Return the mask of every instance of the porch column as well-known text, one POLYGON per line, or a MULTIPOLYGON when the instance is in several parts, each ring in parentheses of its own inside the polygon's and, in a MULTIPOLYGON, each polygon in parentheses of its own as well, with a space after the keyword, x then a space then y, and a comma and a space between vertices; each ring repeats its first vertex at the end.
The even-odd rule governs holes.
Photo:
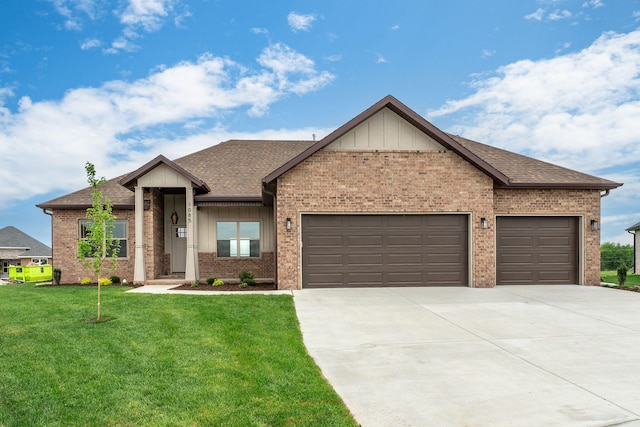
POLYGON ((186 196, 187 236, 187 251, 186 258, 185 281, 189 282, 193 282, 199 278, 198 253, 197 236, 198 232, 197 227, 197 213, 194 204, 194 191, 192 187, 187 187, 185 192, 186 196))
POLYGON ((141 283, 145 281, 144 252, 144 226, 143 222, 144 210, 144 205, 143 188, 139 186, 135 186, 135 235, 134 272, 133 283, 141 283))

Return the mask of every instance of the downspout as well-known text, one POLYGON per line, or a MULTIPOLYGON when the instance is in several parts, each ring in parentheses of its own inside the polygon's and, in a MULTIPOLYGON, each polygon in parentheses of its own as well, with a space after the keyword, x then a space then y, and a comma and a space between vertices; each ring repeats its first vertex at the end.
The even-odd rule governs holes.
POLYGON ((278 288, 278 265, 277 261, 278 257, 278 233, 277 208, 277 197, 275 193, 268 190, 265 182, 263 182, 263 192, 273 197, 273 201, 274 211, 273 218, 274 240, 274 281, 277 290, 278 288))
POLYGON ((636 242, 636 238, 635 233, 636 235, 636 230, 627 230, 628 233, 633 235, 635 237, 633 238, 634 244, 634 253, 633 251, 634 257, 633 256, 634 261, 634 274, 638 274, 637 270, 636 255, 637 251, 636 242))
POLYGON ((610 194, 610 190, 608 189, 603 191, 605 192, 603 194, 601 191, 600 196, 602 198, 603 198, 609 195, 610 194))
MULTIPOLYGON (((52 264, 53 264, 54 256, 54 252, 53 254, 54 249, 53 240, 53 211, 51 211, 49 212, 46 208, 42 208, 43 213, 51 217, 51 245, 52 253, 51 260, 52 264)), ((53 269, 53 265, 52 266, 53 269)))

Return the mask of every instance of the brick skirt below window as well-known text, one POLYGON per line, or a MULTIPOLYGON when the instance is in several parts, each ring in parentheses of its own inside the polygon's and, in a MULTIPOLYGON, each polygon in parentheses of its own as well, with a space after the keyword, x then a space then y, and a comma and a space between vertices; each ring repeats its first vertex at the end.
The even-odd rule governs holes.
POLYGON ((275 277, 274 270, 274 254, 271 252, 263 252, 259 258, 218 258, 215 253, 198 253, 200 276, 203 280, 210 277, 214 277, 224 279, 233 279, 237 278, 240 272, 245 271, 252 273, 256 279, 272 279, 275 277))

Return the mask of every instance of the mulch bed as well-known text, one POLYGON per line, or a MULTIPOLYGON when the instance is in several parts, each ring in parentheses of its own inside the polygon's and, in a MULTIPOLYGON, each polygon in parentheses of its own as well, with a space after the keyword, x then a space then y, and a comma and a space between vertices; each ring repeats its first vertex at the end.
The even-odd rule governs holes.
POLYGON ((199 291, 236 291, 240 292, 247 291, 270 291, 276 290, 274 283, 260 283, 253 286, 248 286, 245 288, 240 288, 238 284, 226 284, 219 286, 213 286, 205 283, 200 285, 196 287, 192 287, 191 284, 185 284, 171 289, 174 290, 186 290, 198 292, 199 291))

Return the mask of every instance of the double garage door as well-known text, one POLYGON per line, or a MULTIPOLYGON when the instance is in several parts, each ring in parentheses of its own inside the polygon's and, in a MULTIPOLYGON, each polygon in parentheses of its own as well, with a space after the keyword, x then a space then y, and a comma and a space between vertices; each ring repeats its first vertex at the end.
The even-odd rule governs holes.
POLYGON ((417 286, 466 286, 468 282, 468 215, 302 215, 303 255, 303 288, 321 287, 417 286))
MULTIPOLYGON (((468 286, 469 274, 469 248, 468 215, 302 215, 302 278, 304 287, 437 286, 468 286)), ((578 282, 578 217, 498 217, 496 227, 496 284, 573 284, 578 282)))

